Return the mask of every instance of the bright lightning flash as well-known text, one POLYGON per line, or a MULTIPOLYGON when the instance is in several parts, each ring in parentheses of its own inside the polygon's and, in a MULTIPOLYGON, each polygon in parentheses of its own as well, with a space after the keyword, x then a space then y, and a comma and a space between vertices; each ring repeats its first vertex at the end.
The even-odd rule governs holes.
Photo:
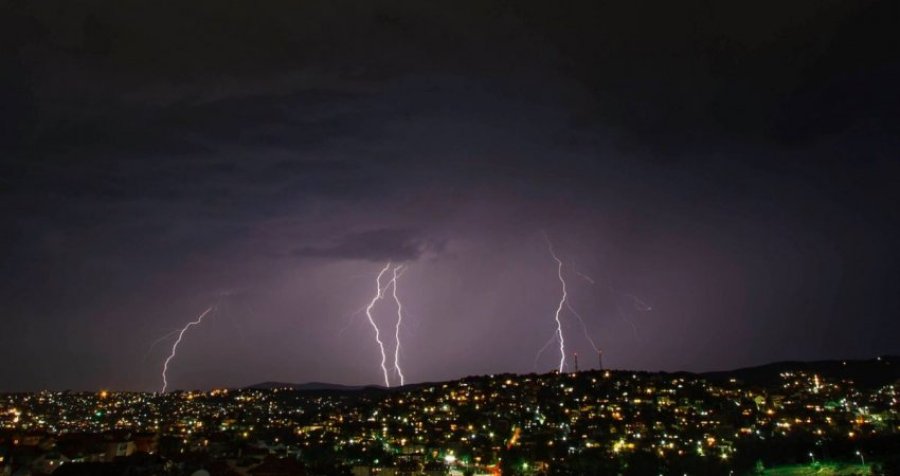
POLYGON ((394 358, 394 369, 397 373, 399 377, 401 386, 405 385, 405 377, 399 363, 399 359, 401 343, 400 338, 400 329, 403 317, 402 310, 402 305, 397 293, 398 281, 399 276, 403 269, 403 266, 397 266, 393 268, 393 278, 391 282, 393 288, 392 293, 395 302, 397 306, 397 319, 395 329, 395 336, 396 344, 394 358))
MULTIPOLYGON (((560 353, 561 357, 559 367, 561 373, 564 369, 566 364, 565 357, 565 342, 563 336, 561 321, 561 315, 564 306, 579 322, 584 336, 594 351, 599 354, 601 350, 589 333, 587 326, 583 318, 572 305, 568 299, 567 284, 562 273, 563 267, 563 263, 555 253, 552 243, 546 233, 544 236, 547 242, 551 255, 558 265, 558 278, 562 286, 562 295, 554 317, 557 325, 557 328, 551 337, 537 353, 535 359, 535 370, 540 356, 552 342, 559 342, 560 353)), ((591 277, 573 269, 574 273, 592 285, 596 282, 591 277)))
POLYGON ((175 356, 179 345, 188 329, 201 323, 205 316, 215 309, 215 306, 212 306, 199 315, 199 317, 195 320, 190 322, 183 327, 178 334, 178 336, 171 349, 171 352, 165 361, 162 372, 162 379, 163 383, 161 391, 162 394, 166 393, 168 385, 167 374, 169 365, 175 356))
POLYGON ((383 371, 385 386, 390 387, 389 373, 386 364, 387 356, 385 350, 384 344, 380 336, 380 331, 372 316, 372 310, 377 302, 383 298, 384 290, 381 285, 381 280, 383 276, 391 267, 391 263, 389 261, 376 277, 376 293, 365 310, 366 315, 370 324, 375 332, 375 339, 379 347, 381 356, 381 360, 380 364, 383 371))
POLYGON ((384 343, 381 338, 381 332, 373 317, 372 312, 377 302, 384 298, 388 288, 392 288, 392 295, 397 307, 397 320, 395 326, 395 342, 393 370, 399 378, 401 386, 405 385, 405 376, 400 365, 400 351, 401 345, 400 330, 403 319, 403 307, 397 292, 399 278, 407 268, 403 265, 394 266, 392 270, 392 279, 382 287, 382 278, 391 268, 392 263, 388 262, 378 275, 376 279, 376 293, 365 309, 366 316, 375 333, 375 339, 381 353, 381 366, 386 387, 390 387, 390 378, 387 363, 387 354, 384 343))
POLYGON ((560 354, 559 371, 561 374, 563 372, 566 364, 565 353, 565 343, 560 316, 564 306, 566 306, 567 294, 566 282, 562 274, 563 266, 563 262, 559 259, 555 253, 552 243, 545 233, 545 238, 547 242, 549 251, 554 260, 557 262, 558 268, 557 272, 558 278, 561 284, 562 294, 557 308, 554 317, 557 327, 556 332, 559 345, 560 354))
POLYGON ((558 337, 556 331, 554 330, 550 337, 547 341, 538 351, 535 356, 534 361, 533 367, 536 373, 539 370, 538 365, 540 358, 543 353, 552 343, 557 341, 558 337))

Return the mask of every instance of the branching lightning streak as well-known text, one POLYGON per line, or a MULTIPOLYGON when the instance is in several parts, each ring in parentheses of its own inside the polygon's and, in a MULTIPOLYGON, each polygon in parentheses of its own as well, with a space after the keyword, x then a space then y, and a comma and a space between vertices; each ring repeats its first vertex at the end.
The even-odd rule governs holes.
POLYGON ((397 341, 397 347, 394 348, 394 370, 400 378, 400 385, 401 387, 406 384, 406 378, 403 374, 403 369, 400 368, 400 323, 403 322, 403 304, 400 303, 400 299, 397 295, 397 280, 400 276, 399 273, 403 271, 403 266, 394 266, 394 278, 390 280, 394 288, 393 290, 394 300, 397 304, 397 324, 394 328, 394 337, 397 341))
POLYGON ((551 344, 557 340, 557 334, 555 330, 554 330, 547 342, 539 349, 535 356, 533 367, 535 371, 538 371, 538 362, 540 358, 543 353, 551 344))
POLYGON ((178 346, 181 342, 187 330, 192 327, 200 324, 205 316, 215 309, 215 306, 210 306, 209 308, 199 315, 197 319, 186 324, 180 331, 177 338, 172 347, 171 352, 167 359, 165 360, 162 372, 163 385, 161 391, 162 394, 166 393, 168 385, 167 376, 168 366, 176 354, 178 346))
POLYGON ((643 301, 634 295, 630 294, 622 294, 622 296, 626 297, 632 300, 635 310, 642 312, 648 312, 653 310, 653 306, 643 301))
POLYGON ((153 350, 157 345, 174 336, 180 332, 180 329, 175 329, 153 341, 149 346, 146 353, 141 361, 145 363, 147 359, 150 355, 153 350))
MULTIPOLYGON (((585 337, 588 341, 595 352, 599 352, 601 351, 593 339, 590 335, 583 317, 577 312, 571 304, 567 302, 567 308, 579 321, 585 337)), ((575 274, 593 286, 597 283, 593 278, 577 270, 574 270, 575 274)))
MULTIPOLYGON (((611 284, 609 288, 611 292, 617 295, 630 300, 635 310, 641 312, 649 312, 653 310, 652 306, 646 303, 633 294, 623 293, 618 292, 611 284)), ((632 329, 635 340, 640 340, 638 329, 633 319, 630 314, 625 312, 621 304, 617 304, 616 307, 620 318, 628 323, 632 329)))
POLYGON ((580 323, 585 337, 588 341, 595 352, 596 353, 600 352, 600 349, 590 335, 585 322, 581 315, 567 302, 566 305, 569 311, 577 318, 580 323))
POLYGON ((592 285, 596 284, 595 280, 589 276, 580 272, 576 270, 575 273, 580 277, 592 285))
POLYGON ((397 307, 397 319, 395 329, 395 336, 396 344, 394 356, 394 369, 397 373, 399 377, 401 386, 405 385, 405 377, 399 363, 399 359, 401 343, 400 338, 400 329, 403 316, 402 305, 397 293, 399 273, 403 270, 403 266, 396 266, 393 270, 393 277, 391 283, 393 287, 392 294, 397 307))
MULTIPOLYGON (((643 312, 648 312, 653 310, 653 306, 645 302, 633 294, 623 293, 619 292, 611 283, 607 287, 612 294, 625 298, 631 301, 636 311, 643 312)), ((621 306, 617 302, 616 306, 619 317, 626 321, 632 328, 635 340, 639 340, 638 328, 632 319, 626 316, 621 306)), ((589 334, 583 319, 571 306, 567 304, 569 309, 580 321, 586 338, 591 344, 595 351, 600 352, 589 334)), ((596 284, 595 280, 587 275, 575 270, 574 272, 580 277, 592 285, 596 284)))
POLYGON ((388 370, 386 366, 387 356, 383 342, 380 336, 380 331, 372 316, 372 310, 377 302, 382 299, 384 290, 381 285, 381 280, 383 276, 391 267, 391 263, 389 261, 376 277, 376 293, 365 310, 366 315, 370 324, 375 332, 375 339, 379 347, 381 356, 381 367, 383 371, 385 386, 390 388, 390 383, 388 370))
POLYGON ((557 334, 559 341, 560 356, 559 371, 561 373, 563 372, 566 364, 565 355, 565 343, 560 315, 564 306, 566 305, 567 293, 566 282, 562 273, 563 263, 556 255, 549 237, 545 233, 545 238, 547 242, 550 254, 557 263, 558 267, 558 278, 561 284, 562 294, 554 317, 557 327, 557 334))
POLYGON ((355 322, 354 318, 358 315, 364 313, 366 306, 363 306, 347 316, 347 321, 345 325, 338 331, 337 335, 342 336, 355 322))
POLYGON ((638 329, 632 318, 626 317, 626 313, 623 311, 622 306, 618 305, 616 307, 620 318, 630 325, 633 331, 633 335, 636 341, 640 340, 638 329))

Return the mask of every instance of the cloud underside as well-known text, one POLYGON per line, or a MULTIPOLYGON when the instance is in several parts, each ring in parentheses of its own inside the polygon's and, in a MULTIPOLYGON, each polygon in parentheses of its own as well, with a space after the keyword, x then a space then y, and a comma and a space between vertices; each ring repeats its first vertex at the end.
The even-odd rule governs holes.
POLYGON ((293 255, 301 257, 331 258, 352 260, 385 261, 401 262, 417 260, 425 254, 439 251, 441 247, 438 243, 416 236, 415 231, 404 229, 379 229, 350 234, 342 237, 332 244, 318 247, 305 247, 294 250, 293 255))

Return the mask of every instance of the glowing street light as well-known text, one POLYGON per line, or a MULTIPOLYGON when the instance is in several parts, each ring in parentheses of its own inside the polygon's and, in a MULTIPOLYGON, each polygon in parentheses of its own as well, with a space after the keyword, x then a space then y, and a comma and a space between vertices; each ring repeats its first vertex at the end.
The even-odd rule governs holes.
POLYGON ((856 452, 856 455, 860 457, 862 466, 863 465, 865 465, 865 461, 864 456, 858 449, 856 452))

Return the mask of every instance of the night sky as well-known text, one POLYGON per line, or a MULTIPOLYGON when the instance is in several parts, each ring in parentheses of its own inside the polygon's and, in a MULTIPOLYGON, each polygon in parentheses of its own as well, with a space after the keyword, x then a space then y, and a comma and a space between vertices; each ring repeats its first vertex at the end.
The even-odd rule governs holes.
MULTIPOLYGON (((900 199, 900 60, 896 2, 800 0, 557 2, 530 0, 380 1, 5 1, 0 2, 0 356, 0 390, 97 389, 156 390, 172 339, 150 346, 215 303, 218 310, 186 334, 170 373, 171 388, 209 388, 277 381, 376 384, 382 381, 373 333, 361 310, 373 296, 376 275, 388 261, 407 266, 397 289, 406 309, 401 360, 408 382, 435 381, 475 374, 535 371, 535 354, 553 334, 561 287, 543 233, 547 233, 563 263, 571 304, 581 313, 609 368, 711 371, 789 359, 859 358, 900 352, 900 199)), ((587 368, 596 361, 574 315, 563 313, 565 340, 587 368)), ((374 310, 391 347, 395 308, 385 299, 374 310)), ((559 350, 552 344, 536 362, 542 373, 556 368, 559 350)))

